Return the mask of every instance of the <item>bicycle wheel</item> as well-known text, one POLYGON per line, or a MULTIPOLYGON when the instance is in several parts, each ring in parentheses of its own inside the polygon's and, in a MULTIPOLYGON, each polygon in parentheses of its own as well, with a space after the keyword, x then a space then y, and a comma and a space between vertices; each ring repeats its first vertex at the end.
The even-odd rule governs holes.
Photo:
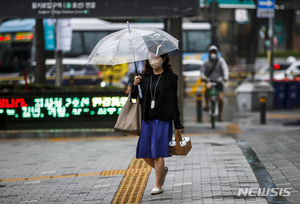
POLYGON ((215 116, 211 115, 211 121, 212 129, 216 128, 215 127, 215 116))
POLYGON ((215 103, 213 99, 211 101, 211 123, 213 130, 215 127, 215 103))

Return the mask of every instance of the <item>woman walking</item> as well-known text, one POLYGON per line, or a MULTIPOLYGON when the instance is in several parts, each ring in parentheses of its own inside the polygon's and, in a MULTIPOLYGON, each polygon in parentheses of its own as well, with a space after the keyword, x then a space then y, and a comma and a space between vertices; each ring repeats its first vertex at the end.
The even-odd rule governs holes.
MULTIPOLYGON (((180 119, 180 112, 178 106, 178 98, 177 93, 178 81, 178 77, 172 70, 170 63, 170 59, 168 53, 158 56, 152 53, 151 54, 150 59, 145 61, 145 66, 142 73, 134 78, 134 83, 131 90, 131 94, 132 98, 136 98, 139 92, 137 85, 140 84, 143 98, 140 101, 142 108, 142 115, 141 134, 137 145, 136 154, 136 158, 143 158, 146 163, 155 169, 156 183, 151 193, 152 195, 159 194, 163 192, 162 186, 164 182, 168 169, 164 163, 164 157, 169 157, 169 143, 172 139, 172 131, 173 133, 172 121, 174 121, 175 129, 180 131, 184 128, 181 124, 180 119)), ((159 49, 160 45, 156 48, 159 49)))

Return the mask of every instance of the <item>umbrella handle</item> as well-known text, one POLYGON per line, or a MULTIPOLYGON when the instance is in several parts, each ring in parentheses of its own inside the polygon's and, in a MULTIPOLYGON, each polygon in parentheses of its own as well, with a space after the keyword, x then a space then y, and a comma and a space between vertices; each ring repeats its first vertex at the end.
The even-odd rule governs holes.
POLYGON ((140 84, 138 84, 139 95, 141 99, 143 98, 142 91, 141 86, 140 88, 140 84))
MULTIPOLYGON (((142 91, 141 86, 140 88, 140 84, 138 84, 139 95, 141 99, 143 98, 142 91)), ((138 72, 137 74, 137 66, 135 61, 134 60, 135 70, 135 74, 137 77, 138 72)))
POLYGON ((127 26, 130 34, 130 30, 129 21, 127 21, 127 26))

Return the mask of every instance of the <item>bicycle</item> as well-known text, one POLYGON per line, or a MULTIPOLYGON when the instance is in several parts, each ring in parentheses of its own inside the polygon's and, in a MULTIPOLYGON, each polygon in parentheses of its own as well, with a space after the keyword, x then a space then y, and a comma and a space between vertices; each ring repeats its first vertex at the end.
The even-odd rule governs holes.
POLYGON ((223 80, 217 80, 220 82, 212 82, 208 79, 207 81, 211 84, 211 88, 208 89, 208 95, 211 99, 211 105, 209 110, 209 114, 211 118, 211 124, 213 129, 215 128, 216 116, 218 116, 218 102, 219 90, 215 87, 223 80))

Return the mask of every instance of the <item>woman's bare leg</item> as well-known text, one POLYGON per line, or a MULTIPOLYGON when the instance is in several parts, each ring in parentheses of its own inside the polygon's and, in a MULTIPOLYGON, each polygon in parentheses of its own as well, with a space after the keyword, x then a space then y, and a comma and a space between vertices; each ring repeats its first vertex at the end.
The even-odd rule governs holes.
POLYGON ((162 157, 158 157, 160 158, 154 158, 155 176, 156 174, 156 183, 155 188, 161 189, 161 184, 163 176, 164 170, 164 158, 162 157))
POLYGON ((143 158, 143 159, 147 164, 153 168, 154 168, 154 159, 152 158, 143 158))

